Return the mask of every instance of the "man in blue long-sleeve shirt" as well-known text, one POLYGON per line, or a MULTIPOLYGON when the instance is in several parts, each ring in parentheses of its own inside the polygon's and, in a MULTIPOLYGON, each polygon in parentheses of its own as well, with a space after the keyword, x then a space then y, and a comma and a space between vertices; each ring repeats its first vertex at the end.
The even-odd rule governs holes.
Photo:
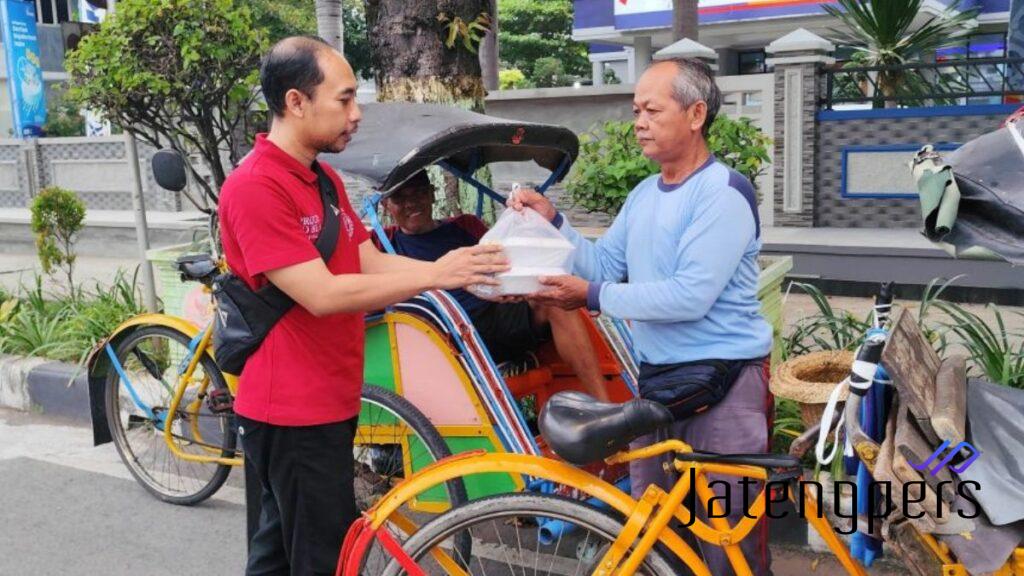
MULTIPOLYGON (((670 432, 700 451, 724 453, 764 453, 768 445, 768 418, 773 406, 767 388, 767 358, 772 344, 772 329, 759 313, 758 290, 760 231, 754 189, 746 178, 714 159, 705 139, 722 100, 709 67, 695 60, 677 59, 654 64, 639 80, 634 97, 635 133, 645 156, 659 163, 661 171, 636 185, 606 234, 595 243, 585 240, 544 197, 531 190, 520 191, 509 200, 512 208, 531 207, 547 218, 577 247, 573 275, 542 279, 547 289, 531 297, 538 302, 570 308, 583 307, 632 321, 635 347, 641 361, 640 388, 643 396, 646 378, 662 378, 704 362, 734 366, 736 376, 724 397, 703 411, 679 419, 670 432)), ((652 459, 631 463, 632 492, 638 498, 652 481, 668 490, 675 479, 664 471, 661 460, 652 459)), ((760 539, 754 534, 742 541, 743 552, 755 575, 770 573, 763 525, 760 539)), ((705 545, 702 550, 713 575, 733 573, 721 548, 705 545)), ((744 515, 742 489, 757 490, 730 480, 730 525, 734 525, 744 515)), ((653 437, 640 439, 633 447, 652 443, 653 437)), ((714 483, 715 492, 724 493, 724 484, 714 483)))

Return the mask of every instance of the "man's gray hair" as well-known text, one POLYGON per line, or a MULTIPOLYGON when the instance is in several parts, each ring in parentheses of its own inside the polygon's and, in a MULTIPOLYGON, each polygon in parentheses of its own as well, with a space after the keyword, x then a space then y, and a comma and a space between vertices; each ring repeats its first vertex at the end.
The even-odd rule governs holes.
POLYGON ((707 64, 699 60, 690 58, 671 58, 661 61, 675 64, 677 68, 677 73, 673 81, 673 97, 683 108, 687 108, 699 101, 705 101, 707 108, 707 116, 702 131, 704 138, 708 136, 710 127, 718 113, 720 109, 722 98, 721 93, 715 81, 713 72, 707 64))

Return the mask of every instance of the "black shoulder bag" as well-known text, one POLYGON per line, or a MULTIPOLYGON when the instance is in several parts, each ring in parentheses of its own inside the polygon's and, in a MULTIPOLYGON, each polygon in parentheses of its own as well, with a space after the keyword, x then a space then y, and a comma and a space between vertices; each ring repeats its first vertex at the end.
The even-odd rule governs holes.
MULTIPOLYGON (((216 276, 213 285, 213 295, 216 305, 213 339, 214 354, 218 365, 223 371, 232 374, 240 374, 248 358, 257 350, 272 328, 296 303, 289 296, 269 282, 257 290, 253 290, 240 278, 229 271, 216 276)), ((315 161, 311 167, 317 175, 324 216, 324 223, 315 245, 324 261, 328 262, 336 249, 340 226, 337 208, 338 200, 336 188, 330 179, 315 161)))

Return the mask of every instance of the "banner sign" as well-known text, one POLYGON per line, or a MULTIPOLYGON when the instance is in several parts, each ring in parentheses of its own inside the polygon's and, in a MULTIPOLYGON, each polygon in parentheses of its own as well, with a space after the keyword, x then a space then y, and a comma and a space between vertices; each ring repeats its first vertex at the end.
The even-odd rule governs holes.
POLYGON ((79 0, 79 21, 89 23, 101 23, 106 15, 107 10, 93 6, 86 0, 79 0))
POLYGON ((2 39, 6 54, 7 77, 13 115, 14 135, 18 137, 37 137, 42 135, 42 128, 46 121, 45 89, 40 59, 40 52, 36 24, 36 8, 33 0, 0 0, 0 20, 2 20, 2 39))

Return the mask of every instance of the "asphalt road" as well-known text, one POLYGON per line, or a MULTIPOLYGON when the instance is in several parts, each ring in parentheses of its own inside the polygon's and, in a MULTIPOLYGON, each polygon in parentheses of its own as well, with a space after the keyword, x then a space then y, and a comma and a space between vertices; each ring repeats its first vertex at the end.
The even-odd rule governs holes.
POLYGON ((235 472, 227 485, 209 501, 194 507, 181 507, 159 502, 132 479, 111 444, 93 448, 89 430, 38 416, 0 409, 0 576, 68 574, 121 576, 158 575, 222 575, 243 573, 245 553, 245 518, 241 470, 235 472))

